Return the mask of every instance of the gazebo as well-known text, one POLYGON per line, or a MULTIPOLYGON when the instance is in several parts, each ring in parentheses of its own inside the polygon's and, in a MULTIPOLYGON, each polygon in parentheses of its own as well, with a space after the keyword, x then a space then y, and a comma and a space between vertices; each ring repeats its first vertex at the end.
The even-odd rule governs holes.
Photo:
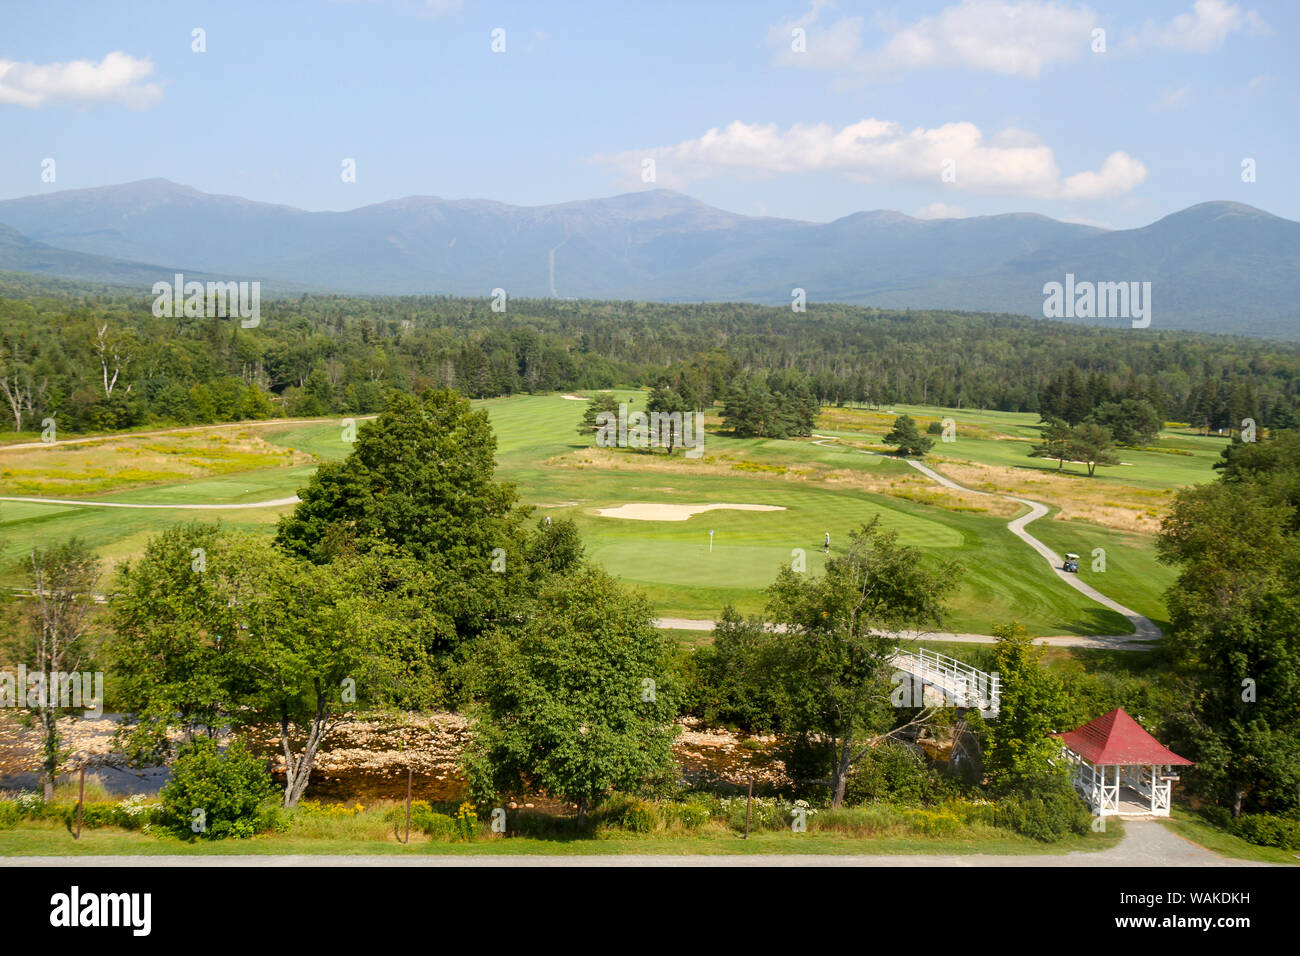
POLYGON ((1174 766, 1189 766, 1193 763, 1165 748, 1122 709, 1116 709, 1070 732, 1053 735, 1063 741, 1065 757, 1074 765, 1073 781, 1096 816, 1170 816, 1171 784, 1178 777, 1170 771, 1174 766))

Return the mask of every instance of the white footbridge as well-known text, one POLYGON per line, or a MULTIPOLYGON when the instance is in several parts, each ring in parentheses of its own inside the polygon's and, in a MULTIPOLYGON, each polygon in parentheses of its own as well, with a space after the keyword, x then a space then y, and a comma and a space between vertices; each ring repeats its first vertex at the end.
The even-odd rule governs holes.
POLYGON ((1001 689, 999 675, 985 672, 957 659, 926 649, 906 650, 899 648, 890 661, 896 670, 893 681, 899 702, 912 706, 946 706, 978 709, 984 717, 994 717, 998 715, 1001 689))

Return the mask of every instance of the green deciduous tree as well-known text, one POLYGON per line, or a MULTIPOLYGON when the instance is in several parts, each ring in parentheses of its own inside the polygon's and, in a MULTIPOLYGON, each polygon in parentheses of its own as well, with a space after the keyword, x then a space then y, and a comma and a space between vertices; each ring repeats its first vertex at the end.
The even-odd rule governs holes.
POLYGON ((285 806, 295 806, 307 787, 317 756, 332 729, 361 705, 427 705, 433 654, 444 645, 448 622, 427 610, 441 583, 421 563, 385 544, 320 565, 284 553, 263 537, 221 529, 187 526, 163 533, 148 545, 145 556, 124 571, 121 590, 113 597, 112 612, 118 631, 111 646, 125 701, 142 719, 143 730, 122 741, 129 755, 141 759, 165 753, 165 731, 180 727, 189 741, 204 739, 229 726, 274 725, 286 766, 285 806), (202 550, 201 567, 193 551, 202 550))
POLYGON ((1049 734, 1065 729, 1058 726, 1064 707, 1062 686, 1058 679, 1042 668, 1043 650, 1034 644, 1022 625, 1012 624, 995 626, 994 667, 999 677, 1001 690, 998 717, 991 723, 990 744, 985 762, 986 769, 995 782, 1012 786, 1035 778, 1057 773, 1051 762, 1059 758, 1061 747, 1049 734))
POLYGON ((380 539, 418 558, 454 568, 489 568, 493 547, 507 544, 523 515, 516 510, 517 496, 513 485, 494 481, 496 442, 486 412, 473 410, 468 401, 448 390, 430 390, 419 397, 394 395, 377 419, 360 425, 352 452, 340 462, 322 464, 300 496, 301 503, 281 521, 277 540, 286 550, 318 560, 330 558, 348 543, 361 549, 380 539))
POLYGON ((226 532, 217 524, 192 523, 169 528, 147 541, 143 556, 121 567, 118 582, 108 604, 113 635, 109 643, 120 706, 137 717, 134 725, 118 731, 118 746, 136 763, 149 763, 165 757, 170 749, 168 730, 179 729, 186 742, 220 733, 229 699, 225 683, 228 669, 221 649, 224 638, 227 651, 240 618, 231 585, 248 562, 262 559, 263 551, 244 538, 226 532))
POLYGON ((1239 815, 1246 809, 1282 810, 1300 803, 1300 714, 1294 704, 1300 696, 1300 441, 1288 436, 1253 447, 1248 443, 1231 447, 1220 482, 1180 490, 1156 545, 1161 559, 1179 566, 1178 583, 1165 594, 1173 624, 1165 645, 1187 685, 1184 707, 1170 720, 1173 746, 1198 763, 1186 773, 1189 784, 1239 815))
POLYGON ((471 740, 464 763, 476 797, 485 802, 496 796, 540 791, 577 804, 580 827, 588 813, 613 790, 636 791, 660 784, 672 777, 671 743, 675 733, 675 694, 671 676, 669 639, 654 627, 654 611, 646 601, 598 569, 587 567, 544 586, 521 623, 494 631, 475 656, 471 740))
POLYGON ((765 652, 779 698, 782 732, 788 738, 806 737, 822 742, 831 755, 827 779, 833 807, 842 804, 848 772, 870 749, 914 723, 930 718, 929 712, 899 724, 899 712, 891 706, 890 662, 898 641, 896 632, 918 631, 941 623, 946 595, 955 589, 959 566, 953 562, 929 568, 917 549, 899 544, 896 532, 883 530, 877 518, 851 536, 846 554, 828 560, 824 576, 815 579, 784 566, 768 592, 767 621, 780 626, 768 632, 765 652))

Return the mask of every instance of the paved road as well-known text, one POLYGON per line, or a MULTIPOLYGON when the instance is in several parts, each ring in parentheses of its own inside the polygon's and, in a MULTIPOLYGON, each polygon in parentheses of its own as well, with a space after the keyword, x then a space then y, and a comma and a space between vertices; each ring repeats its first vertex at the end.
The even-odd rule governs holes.
POLYGON ((300 499, 295 495, 289 497, 258 502, 238 503, 206 504, 178 503, 173 504, 157 503, 146 504, 89 500, 71 500, 40 497, 22 497, 0 496, 0 501, 92 507, 159 510, 239 510, 252 508, 275 507, 296 504, 300 499))
POLYGON ((504 867, 527 866, 554 867, 590 866, 603 867, 689 867, 731 866, 836 867, 852 866, 911 867, 1203 867, 1257 866, 1266 864, 1224 858, 1182 839, 1155 821, 1130 821, 1125 824, 1125 837, 1117 846, 1100 852, 1074 852, 1058 855, 827 855, 823 854, 685 855, 494 855, 452 856, 439 854, 332 856, 298 855, 268 856, 206 856, 0 857, 0 867, 78 867, 83 866, 126 867, 147 866, 170 867, 210 866, 217 867, 277 866, 390 867, 504 867))
MULTIPOLYGON (((1097 636, 1060 635, 1035 638, 1034 643, 1045 646, 1076 647, 1121 650, 1144 651, 1151 649, 1150 645, 1138 642, 1134 635, 1097 636)), ((896 635, 901 639, 960 643, 991 644, 996 643, 996 636, 959 632, 932 631, 896 635)), ((656 619, 655 626, 659 628, 693 631, 712 631, 715 625, 713 620, 666 617, 656 619)))

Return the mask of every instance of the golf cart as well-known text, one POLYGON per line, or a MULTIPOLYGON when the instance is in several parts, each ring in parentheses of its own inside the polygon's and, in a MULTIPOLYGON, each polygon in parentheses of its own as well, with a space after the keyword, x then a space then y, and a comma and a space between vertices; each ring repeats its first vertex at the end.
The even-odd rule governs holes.
POLYGON ((1066 553, 1065 560, 1062 569, 1067 572, 1078 573, 1079 559, 1079 555, 1075 553, 1066 553))

